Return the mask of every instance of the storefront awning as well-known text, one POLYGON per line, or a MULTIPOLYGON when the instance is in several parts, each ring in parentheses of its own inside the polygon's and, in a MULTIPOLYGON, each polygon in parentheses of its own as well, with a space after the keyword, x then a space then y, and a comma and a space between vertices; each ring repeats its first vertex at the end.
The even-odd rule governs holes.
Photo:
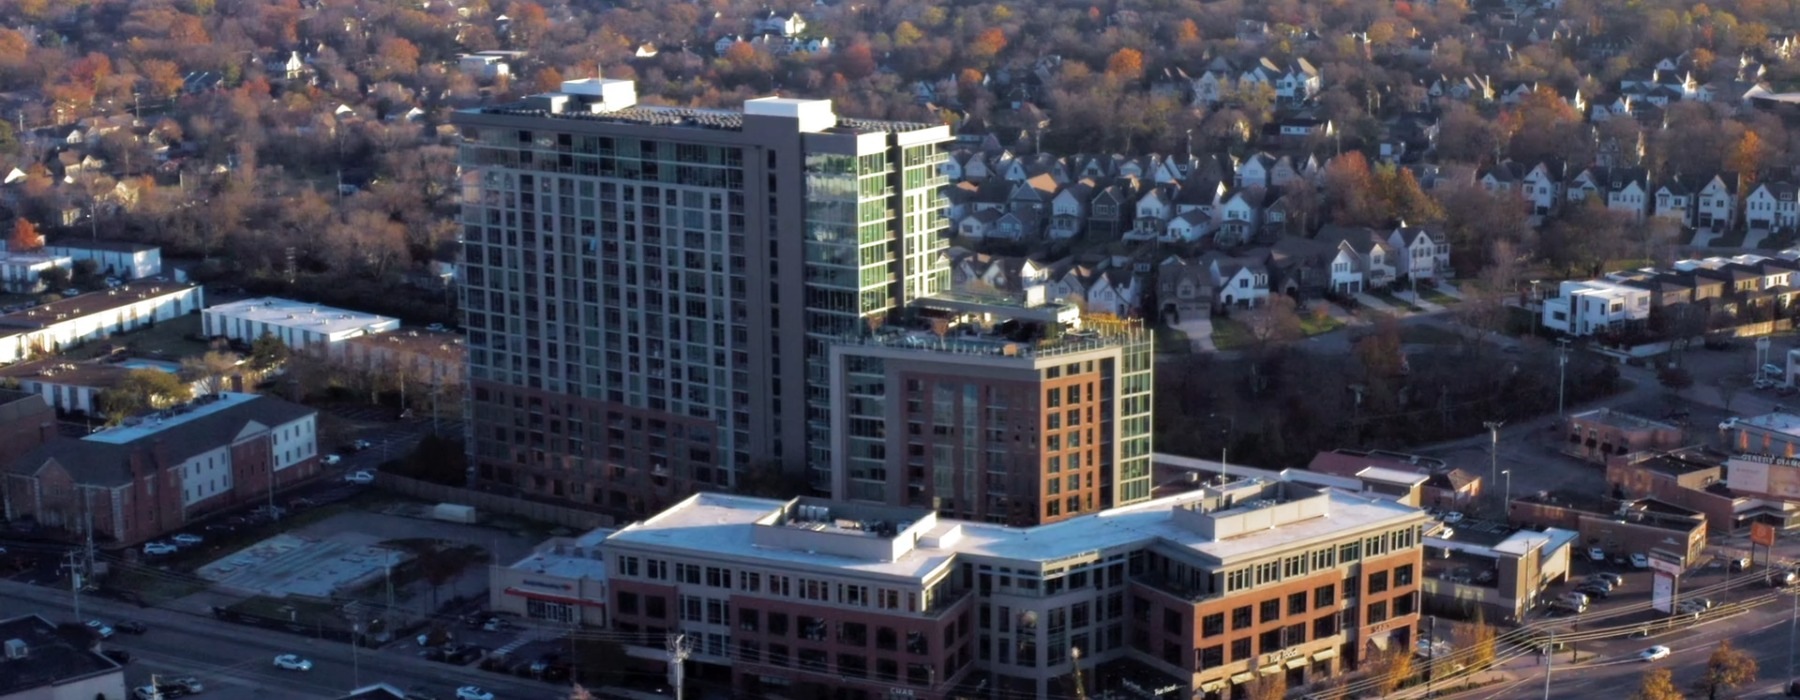
POLYGON ((604 602, 594 601, 568 596, 558 595, 512 587, 508 587, 504 590, 505 594, 546 601, 574 605, 596 607, 604 607, 604 602))
POLYGON ((1282 669, 1281 664, 1270 664, 1260 668, 1259 672, 1264 675, 1269 675, 1279 673, 1282 669))
POLYGON ((1230 678, 1230 682, 1235 685, 1240 685, 1254 680, 1255 674, 1248 672, 1233 674, 1230 678))
POLYGON ((1227 685, 1227 681, 1222 678, 1217 680, 1209 681, 1201 684, 1200 690, 1207 693, 1214 692, 1221 690, 1227 685))
POLYGON ((1323 661, 1335 658, 1338 656, 1338 650, 1335 648, 1331 648, 1313 654, 1312 659, 1315 661, 1323 661))
POLYGON ((1381 651, 1387 651, 1389 647, 1389 633, 1384 633, 1370 637, 1368 641, 1381 651))
POLYGON ((1308 663, 1308 659, 1305 657, 1298 657, 1300 658, 1289 659, 1285 664, 1286 668, 1293 669, 1304 667, 1308 663))

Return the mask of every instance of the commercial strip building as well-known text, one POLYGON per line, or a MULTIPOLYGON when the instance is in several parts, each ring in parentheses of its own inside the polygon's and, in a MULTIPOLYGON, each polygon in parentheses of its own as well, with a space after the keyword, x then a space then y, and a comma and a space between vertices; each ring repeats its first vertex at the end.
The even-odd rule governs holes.
POLYGON ((1570 415, 1567 419, 1567 441, 1563 448, 1564 453, 1598 464, 1608 464, 1612 458, 1639 452, 1677 449, 1685 444, 1685 431, 1678 425, 1644 418, 1609 408, 1600 408, 1570 415))
POLYGON ((941 165, 951 135, 944 125, 853 119, 835 115, 829 100, 751 99, 738 111, 638 105, 635 84, 627 80, 566 80, 558 91, 456 113, 452 121, 462 130, 464 281, 472 401, 469 444, 479 483, 488 488, 644 517, 702 488, 732 488, 752 465, 777 464, 822 493, 831 489, 829 346, 919 299, 949 289, 941 165))
POLYGON ((113 289, 79 295, 6 314, 0 316, 0 365, 58 352, 76 345, 170 320, 199 310, 205 303, 201 286, 151 281, 139 281, 125 284, 113 289))
POLYGON ((84 628, 66 634, 44 617, 35 614, 0 620, 0 700, 95 700, 99 698, 127 698, 124 667, 100 653, 91 642, 89 633, 84 628))
POLYGON ((80 532, 91 526, 96 537, 124 544, 137 544, 183 527, 194 518, 224 508, 268 498, 271 490, 310 479, 319 473, 315 410, 272 397, 238 393, 214 394, 77 439, 50 439, 6 464, 2 492, 7 520, 33 520, 43 526, 80 532))
POLYGON ((1700 512, 1651 498, 1624 500, 1579 497, 1573 494, 1550 494, 1538 493, 1515 498, 1508 505, 1508 518, 1511 524, 1543 530, 1554 528, 1578 532, 1578 548, 1598 548, 1613 560, 1624 561, 1631 555, 1661 552, 1686 568, 1702 563, 1708 528, 1708 519, 1700 512))
MULTIPOLYGON (((90 241, 85 242, 51 245, 44 246, 45 254, 69 258, 73 261, 92 260, 97 264, 100 274, 123 281, 129 281, 154 277, 162 274, 162 263, 161 252, 158 246, 122 241, 90 241)), ((186 278, 178 274, 175 279, 180 281, 186 278)))
POLYGON ((1062 692, 1077 650, 1094 692, 1169 688, 1215 700, 1262 675, 1285 674, 1292 687, 1314 682, 1383 649, 1411 650, 1416 625, 1426 516, 1415 507, 1388 496, 1242 477, 1214 479, 1189 492, 1027 528, 945 519, 928 509, 800 498, 783 501, 703 492, 606 538, 598 545, 607 566, 613 628, 650 667, 661 668, 664 635, 677 630, 696 640, 691 672, 763 697, 809 697, 825 691, 846 698, 971 696, 1040 697, 1062 692))
POLYGON ((1469 619, 1479 613, 1489 621, 1521 620, 1537 603, 1548 586, 1569 580, 1570 565, 1581 543, 1579 532, 1561 528, 1517 529, 1502 523, 1464 521, 1450 533, 1441 530, 1435 535, 1427 534, 1423 589, 1428 611, 1469 619))
POLYGON ((291 348, 339 342, 350 338, 396 330, 400 325, 397 319, 380 315, 339 309, 279 298, 263 297, 216 305, 202 311, 203 331, 208 337, 222 337, 245 343, 252 343, 265 334, 271 334, 291 348))
POLYGON ((607 570, 598 545, 615 531, 611 529, 597 529, 576 537, 558 537, 542 543, 522 559, 509 565, 490 564, 489 609, 562 626, 576 625, 603 627, 607 625, 607 570))
POLYGON ((917 300, 908 311, 934 314, 935 330, 889 326, 838 341, 830 349, 832 416, 833 494, 837 499, 932 509, 948 517, 1022 526, 1053 522, 1151 498, 1152 337, 1139 321, 1083 321, 1059 305, 1019 308, 935 298, 917 300))
MULTIPOLYGON (((152 369, 174 374, 180 371, 179 363, 139 358, 127 358, 121 361, 104 360, 71 361, 57 356, 0 367, 0 379, 15 381, 20 390, 38 395, 60 415, 99 417, 98 395, 117 385, 135 370, 152 369)), ((200 383, 195 381, 194 393, 202 393, 200 383)))

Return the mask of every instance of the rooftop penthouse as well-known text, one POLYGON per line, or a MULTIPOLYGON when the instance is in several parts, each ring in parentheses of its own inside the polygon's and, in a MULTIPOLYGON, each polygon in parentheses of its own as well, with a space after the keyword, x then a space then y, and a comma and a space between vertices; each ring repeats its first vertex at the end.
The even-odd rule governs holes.
MULTIPOLYGON (((742 110, 704 109, 640 104, 634 81, 621 79, 588 78, 563 81, 560 90, 528 96, 519 101, 474 109, 468 113, 535 117, 654 126, 736 131, 744 130, 746 117, 768 116, 799 119, 801 131, 852 134, 880 132, 899 133, 948 129, 944 126, 912 122, 842 118, 832 113, 830 101, 772 97, 747 100, 742 110)), ((514 143, 493 145, 531 145, 514 143)))

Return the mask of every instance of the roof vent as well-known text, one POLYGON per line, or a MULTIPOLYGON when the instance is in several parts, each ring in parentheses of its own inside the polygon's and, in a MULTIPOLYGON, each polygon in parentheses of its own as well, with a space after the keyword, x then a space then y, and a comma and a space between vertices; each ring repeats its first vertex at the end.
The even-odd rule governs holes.
POLYGON ((9 660, 16 660, 28 658, 29 653, 29 648, 27 644, 23 639, 13 638, 5 641, 4 646, 4 650, 5 658, 9 660))

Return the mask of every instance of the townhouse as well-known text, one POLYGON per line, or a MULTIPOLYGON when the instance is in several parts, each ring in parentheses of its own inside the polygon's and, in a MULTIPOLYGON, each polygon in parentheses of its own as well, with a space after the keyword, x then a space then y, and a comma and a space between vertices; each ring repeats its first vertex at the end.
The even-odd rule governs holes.
POLYGON ((1541 315, 1543 325, 1550 330, 1574 336, 1585 336, 1603 332, 1619 330, 1647 322, 1651 311, 1649 291, 1635 286, 1604 280, 1568 280, 1560 283, 1557 296, 1543 300, 1541 315))

